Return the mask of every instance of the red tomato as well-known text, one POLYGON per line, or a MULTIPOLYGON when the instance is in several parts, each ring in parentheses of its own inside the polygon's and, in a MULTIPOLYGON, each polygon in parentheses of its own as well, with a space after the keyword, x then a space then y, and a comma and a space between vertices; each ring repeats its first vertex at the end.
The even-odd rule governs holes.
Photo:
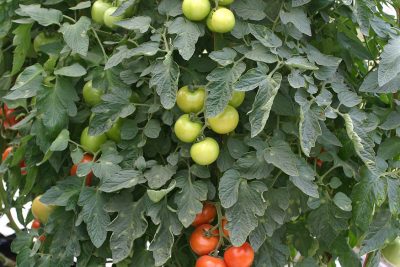
POLYGON ((22 175, 26 175, 27 173, 26 168, 26 164, 24 160, 23 160, 20 162, 21 172, 22 175))
POLYGON ((39 220, 35 219, 34 219, 32 223, 32 224, 31 228, 34 229, 39 229, 41 225, 39 220))
POLYGON ((223 232, 226 237, 229 237, 229 232, 226 228, 225 230, 225 227, 228 222, 226 218, 223 218, 222 221, 223 232))
POLYGON ((226 267, 226 265, 223 259, 206 255, 204 255, 197 259, 195 267, 226 267))
POLYGON ((41 235, 37 238, 42 242, 44 242, 46 240, 46 236, 45 235, 41 235))
POLYGON ((227 266, 228 267, 250 267, 252 264, 254 260, 254 251, 250 244, 246 242, 240 247, 231 247, 226 250, 224 254, 224 260, 227 266))
POLYGON ((5 161, 8 156, 13 149, 13 147, 9 146, 11 147, 7 147, 4 151, 2 155, 2 161, 5 161))
POLYGON ((215 217, 217 212, 215 206, 211 203, 205 203, 203 206, 202 212, 197 214, 194 221, 193 221, 192 225, 196 227, 203 224, 209 223, 213 221, 215 217))
POLYGON ((219 239, 217 235, 218 235, 218 232, 216 228, 213 232, 209 231, 213 228, 213 226, 209 224, 204 224, 196 228, 190 237, 190 245, 193 251, 198 255, 206 255, 213 251, 217 247, 219 239))
MULTIPOLYGON (((80 163, 85 163, 93 161, 93 156, 89 154, 84 154, 83 158, 81 159, 80 163)), ((86 177, 86 178, 85 182, 86 186, 90 186, 92 182, 93 173, 91 171, 86 177)), ((77 172, 78 165, 76 164, 75 164, 71 167, 70 171, 70 175, 72 176, 75 176, 77 172)))
POLYGON ((316 159, 316 164, 320 169, 323 165, 323 161, 320 159, 316 159))

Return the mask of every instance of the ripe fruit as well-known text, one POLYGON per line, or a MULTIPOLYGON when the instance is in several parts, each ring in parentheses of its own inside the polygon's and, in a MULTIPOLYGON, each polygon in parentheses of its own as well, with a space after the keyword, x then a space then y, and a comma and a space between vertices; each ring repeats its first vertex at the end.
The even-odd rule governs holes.
POLYGON ((11 146, 9 147, 7 147, 2 154, 2 161, 4 162, 7 158, 9 154, 10 154, 13 149, 13 147, 11 146))
POLYGON ((87 126, 82 132, 80 140, 81 145, 83 146, 84 150, 93 154, 97 152, 100 148, 102 144, 104 144, 107 140, 107 138, 105 134, 95 135, 97 136, 92 136, 88 134, 89 129, 87 126))
POLYGON ((106 133, 107 137, 117 143, 119 143, 121 140, 121 129, 123 121, 119 118, 114 124, 106 133))
POLYGON ((25 161, 23 159, 20 163, 21 173, 21 175, 25 175, 27 174, 26 165, 25 161))
POLYGON ((190 90, 188 86, 183 86, 185 87, 180 88, 177 93, 177 104, 180 109, 184 112, 187 113, 192 113, 190 112, 196 113, 200 112, 203 108, 204 107, 205 95, 205 89, 200 87, 194 90, 190 90))
POLYGON ((233 13, 228 9, 224 7, 220 7, 211 14, 211 20, 209 25, 211 26, 210 30, 214 32, 221 33, 226 33, 232 31, 235 25, 235 17, 233 13))
POLYGON ((320 159, 316 159, 316 164, 320 169, 323 165, 323 161, 320 159))
POLYGON ((219 239, 217 235, 218 235, 218 232, 216 228, 213 232, 209 231, 213 228, 213 226, 209 224, 203 224, 195 229, 193 233, 191 234, 190 239, 190 245, 193 251, 198 255, 206 255, 213 251, 217 247, 219 239))
POLYGON ((227 266, 228 267, 250 267, 252 264, 254 260, 254 251, 250 244, 246 242, 240 247, 233 247, 233 246, 227 249, 224 254, 224 260, 227 266))
MULTIPOLYGON (((93 156, 89 154, 85 154, 81 160, 80 163, 85 163, 93 161, 93 156)), ((92 182, 93 173, 91 171, 86 177, 85 184, 88 186, 90 186, 92 182)), ((75 176, 77 172, 78 166, 78 164, 74 164, 71 168, 70 170, 70 174, 71 176, 75 176)))
POLYGON ((198 136, 200 135, 202 127, 202 124, 198 122, 194 121, 191 120, 189 114, 184 114, 177 120, 174 126, 174 130, 176 135, 178 139, 184 142, 190 143, 195 141, 198 136))
POLYGON ((192 226, 194 226, 196 227, 203 224, 210 223, 213 221, 217 213, 216 209, 214 205, 215 204, 210 203, 206 202, 208 203, 204 203, 203 208, 201 212, 197 214, 192 224, 192 226))
POLYGON ((44 242, 46 240, 46 236, 45 235, 41 235, 37 238, 42 242, 44 242))
POLYGON ((112 14, 119 8, 117 7, 110 7, 105 11, 103 19, 104 19, 104 24, 108 27, 112 29, 119 27, 114 23, 120 21, 124 19, 124 16, 122 15, 116 16, 112 16, 112 14))
POLYGON ((218 3, 219 5, 223 5, 224 6, 232 4, 234 1, 235 0, 219 0, 218 3))
POLYGON ((101 0, 98 0, 94 2, 91 9, 91 16, 94 21, 99 24, 104 24, 104 15, 105 11, 111 7, 112 7, 110 3, 105 2, 101 0))
POLYGON ((101 98, 102 94, 103 96, 103 91, 100 89, 94 88, 92 85, 92 80, 90 80, 84 85, 83 90, 83 97, 85 102, 90 106, 94 106, 98 104, 102 101, 101 98))
POLYGON ((186 18, 193 21, 200 21, 207 17, 208 14, 210 13, 211 7, 209 0, 184 0, 182 4, 182 11, 186 18))
POLYGON ((382 254, 386 260, 390 263, 395 267, 400 267, 400 237, 399 237, 396 239, 384 248, 381 250, 382 254))
POLYGON ((35 219, 34 219, 31 226, 32 229, 39 229, 41 225, 39 220, 35 219))
POLYGON ((215 257, 210 256, 208 255, 204 255, 197 259, 195 267, 226 267, 226 265, 223 259, 215 257))
POLYGON ((45 224, 47 223, 49 215, 50 215, 54 208, 54 207, 43 203, 40 201, 41 195, 35 198, 32 203, 32 207, 31 209, 33 216, 41 222, 45 224))
POLYGON ((219 146, 217 142, 212 138, 207 137, 203 140, 197 143, 193 144, 190 150, 190 154, 193 161, 199 165, 208 165, 216 161, 219 155, 219 146))
POLYGON ((211 129, 215 132, 220 134, 224 134, 228 133, 232 131, 237 127, 239 120, 239 115, 237 111, 234 107, 228 105, 223 112, 212 118, 208 118, 208 123, 211 129))
POLYGON ((234 91, 232 95, 230 102, 229 100, 229 105, 234 107, 236 108, 240 106, 243 102, 245 97, 245 92, 239 91, 234 91))

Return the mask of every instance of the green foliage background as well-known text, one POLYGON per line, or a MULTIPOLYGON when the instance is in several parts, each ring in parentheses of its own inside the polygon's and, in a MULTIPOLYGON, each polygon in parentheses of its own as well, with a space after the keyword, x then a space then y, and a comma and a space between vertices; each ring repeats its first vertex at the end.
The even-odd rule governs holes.
POLYGON ((10 143, 18 147, 10 158, 1 164, 0 171, 7 190, 0 188, 3 213, 7 214, 11 207, 16 207, 19 222, 27 226, 33 216, 22 217, 22 206, 44 192, 43 202, 58 206, 45 227, 46 243, 36 242, 37 230, 24 229, 18 232, 12 248, 17 254, 18 266, 69 266, 77 256, 79 266, 101 266, 110 259, 119 266, 193 266, 196 258, 188 246, 188 238, 193 229, 190 225, 205 200, 216 202, 228 218, 231 244, 238 246, 248 240, 257 252, 254 266, 281 267, 288 263, 298 266, 319 266, 339 260, 342 266, 361 266, 360 256, 369 253, 367 266, 378 266, 380 256, 379 249, 399 235, 400 183, 400 113, 398 93, 400 81, 400 41, 398 21, 383 12, 383 4, 394 4, 389 1, 357 0, 237 0, 231 6, 237 19, 233 32, 224 35, 210 33, 203 22, 196 23, 186 20, 181 13, 181 0, 129 0, 119 7, 121 13, 131 5, 137 6, 135 15, 119 23, 120 27, 113 31, 92 23, 90 17, 90 2, 54 0, 0 0, 0 101, 17 110, 21 121, 10 130, 2 130, 2 145, 10 143), (208 167, 194 165, 188 153, 190 145, 178 142, 171 127, 181 113, 175 105, 177 88, 186 84, 206 87, 208 93, 204 116, 212 117, 224 110, 234 90, 247 92, 245 102, 240 108, 240 124, 234 133, 220 137, 208 130, 204 133, 218 140, 222 151, 216 163, 208 167), (68 177, 71 165, 79 161, 83 153, 78 144, 81 130, 88 125, 91 112, 90 134, 104 133, 120 118, 124 118, 120 143, 106 142, 96 162, 78 166, 78 177, 68 177), (95 87, 107 89, 102 102, 91 109, 81 100, 84 82, 91 79, 95 87), (41 53, 34 53, 32 39, 41 32, 56 36, 58 41, 41 47, 41 53), (94 186, 86 188, 82 179, 91 169, 97 178, 94 186), (28 174, 22 178, 19 168, 21 158, 26 160, 28 174), (139 93, 139 101, 129 102, 132 92, 139 93), (148 196, 149 190, 159 201, 154 203, 148 196), (385 93, 389 101, 383 102, 377 97, 385 93), (316 158, 324 160, 321 168, 316 165, 316 158), (361 249, 358 254, 351 249, 356 245, 361 249))

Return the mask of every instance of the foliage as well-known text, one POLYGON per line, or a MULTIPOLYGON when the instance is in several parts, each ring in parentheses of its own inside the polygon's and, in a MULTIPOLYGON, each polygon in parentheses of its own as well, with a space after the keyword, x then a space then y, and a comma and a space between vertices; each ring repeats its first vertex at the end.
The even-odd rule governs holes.
POLYGON ((26 228, 17 233, 12 249, 16 253, 18 266, 69 266, 77 257, 77 266, 101 266, 111 261, 118 266, 193 266, 197 258, 190 250, 188 240, 194 228, 190 226, 206 201, 214 202, 219 215, 213 224, 221 224, 222 216, 226 217, 229 236, 220 248, 219 255, 230 245, 240 246, 248 240, 255 251, 254 266, 281 267, 288 263, 298 266, 332 266, 337 259, 343 266, 361 266, 361 256, 368 253, 367 266, 378 266, 381 248, 400 235, 400 100, 399 96, 400 68, 400 33, 398 21, 383 12, 384 4, 393 5, 400 11, 398 3, 373 0, 236 0, 230 7, 236 18, 235 29, 224 34, 210 32, 204 21, 194 22, 184 18, 179 0, 131 0, 114 2, 119 6, 114 15, 125 16, 112 30, 91 20, 91 2, 54 0, 36 1, 0 0, 0 101, 14 109, 18 122, 10 128, 1 127, 2 147, 12 145, 15 149, 1 165, 0 199, 1 211, 11 219, 12 227, 17 219, 26 228), (211 137, 218 141, 220 153, 216 162, 208 166, 194 164, 189 152, 191 144, 179 141, 173 130, 175 121, 183 114, 176 105, 177 90, 184 85, 206 88, 205 110, 193 115, 206 124, 198 138, 211 137), (223 112, 235 91, 246 92, 245 100, 238 109, 240 121, 234 132, 220 136, 207 127, 207 119, 223 112), (38 229, 26 227, 34 218, 30 212, 25 219, 22 214, 23 205, 42 194, 43 203, 56 206, 46 225, 38 229), (82 130, 88 126, 90 135, 106 134, 108 139, 94 155, 95 161, 80 163, 84 151, 79 142, 82 130), (101 102, 92 107, 83 101, 82 88, 88 80, 102 93, 101 102), (50 39, 34 47, 34 39, 41 33, 50 39), (86 186, 84 176, 94 174, 92 186, 86 186), (70 167, 78 163, 76 176, 70 176, 70 167), (20 161, 25 160, 27 175, 20 171, 20 161), (11 218, 10 208, 17 208, 17 218, 11 218), (115 124, 122 125, 111 134, 110 130, 115 124), (37 239, 38 234, 46 236, 46 240, 37 239), (352 250, 359 246, 359 254, 352 250))

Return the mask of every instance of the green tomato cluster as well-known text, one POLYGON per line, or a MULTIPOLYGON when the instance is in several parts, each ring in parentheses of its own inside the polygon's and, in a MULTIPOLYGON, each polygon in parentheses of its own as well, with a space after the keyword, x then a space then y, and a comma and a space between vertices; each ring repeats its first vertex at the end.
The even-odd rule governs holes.
POLYGON ((183 13, 187 19, 194 21, 201 21, 207 18, 206 22, 207 26, 212 32, 221 33, 226 33, 232 31, 235 25, 235 17, 232 11, 224 6, 231 4, 234 0, 218 0, 218 6, 212 9, 211 10, 211 5, 209 0, 184 0, 182 4, 182 9, 183 13))
POLYGON ((92 20, 101 25, 105 25, 111 29, 115 29, 117 26, 115 23, 124 19, 124 15, 114 16, 113 17, 113 13, 119 8, 117 6, 113 6, 109 3, 102 0, 96 0, 92 6, 91 12, 92 20))
MULTIPOLYGON (((192 90, 186 85, 178 90, 177 97, 177 104, 181 111, 185 113, 179 117, 174 126, 174 132, 179 140, 186 143, 194 143, 203 131, 203 123, 196 116, 203 112, 206 94, 204 88, 199 88, 192 90)), ((223 112, 212 118, 208 118, 207 124, 215 133, 222 134, 226 134, 235 130, 239 121, 239 115, 236 108, 240 106, 244 100, 245 94, 244 92, 234 92, 229 104, 223 112)), ((207 137, 192 145, 190 150, 190 154, 194 162, 200 165, 208 165, 216 161, 219 155, 219 146, 216 140, 209 137, 207 137)))

